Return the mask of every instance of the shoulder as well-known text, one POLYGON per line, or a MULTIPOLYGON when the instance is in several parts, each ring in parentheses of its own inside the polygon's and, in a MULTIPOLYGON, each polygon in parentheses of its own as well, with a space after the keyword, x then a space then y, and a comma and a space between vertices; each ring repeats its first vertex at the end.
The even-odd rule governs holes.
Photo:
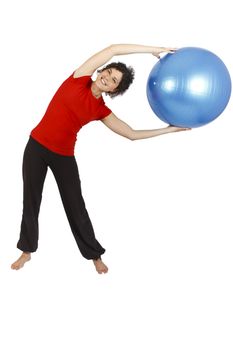
POLYGON ((91 80, 92 75, 77 75, 74 71, 69 78, 72 80, 77 81, 86 81, 91 80))
POLYGON ((66 83, 70 85, 81 85, 88 86, 92 83, 92 79, 90 75, 85 75, 77 77, 74 76, 74 71, 66 80, 64 83, 66 83))
POLYGON ((80 70, 76 70, 72 73, 72 77, 75 79, 80 79, 89 77, 90 79, 92 75, 93 74, 87 74, 86 72, 86 74, 79 71, 80 70))

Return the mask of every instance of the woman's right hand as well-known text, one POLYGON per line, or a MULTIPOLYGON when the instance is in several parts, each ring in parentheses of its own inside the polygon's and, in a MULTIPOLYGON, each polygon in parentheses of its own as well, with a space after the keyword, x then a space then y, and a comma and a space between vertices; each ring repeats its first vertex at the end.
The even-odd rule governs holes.
POLYGON ((176 48, 171 48, 159 47, 155 47, 155 50, 152 54, 158 58, 159 60, 160 58, 160 54, 163 53, 173 53, 178 49, 176 48))

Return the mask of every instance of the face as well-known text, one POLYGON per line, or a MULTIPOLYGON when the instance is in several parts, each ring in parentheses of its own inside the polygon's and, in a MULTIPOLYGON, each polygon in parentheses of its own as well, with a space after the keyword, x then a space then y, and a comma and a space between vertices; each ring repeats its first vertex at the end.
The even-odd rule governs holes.
POLYGON ((110 69, 106 69, 98 74, 96 81, 96 85, 104 92, 113 92, 118 86, 121 80, 123 75, 121 72, 114 68, 108 68, 110 69))

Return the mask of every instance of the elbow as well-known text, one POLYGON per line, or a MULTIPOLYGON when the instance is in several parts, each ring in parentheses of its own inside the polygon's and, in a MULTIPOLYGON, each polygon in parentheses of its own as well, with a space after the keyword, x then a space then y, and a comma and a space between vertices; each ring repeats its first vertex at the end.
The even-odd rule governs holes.
POLYGON ((113 56, 116 55, 120 55, 122 50, 121 47, 121 45, 119 44, 111 44, 108 48, 111 52, 113 56))
POLYGON ((135 141, 137 139, 135 138, 130 136, 130 137, 127 138, 131 141, 135 141))
POLYGON ((136 133, 133 129, 127 137, 130 141, 134 141, 138 139, 136 137, 136 133))
POLYGON ((107 47, 107 48, 111 53, 113 56, 115 55, 117 51, 116 46, 116 44, 112 44, 107 47))

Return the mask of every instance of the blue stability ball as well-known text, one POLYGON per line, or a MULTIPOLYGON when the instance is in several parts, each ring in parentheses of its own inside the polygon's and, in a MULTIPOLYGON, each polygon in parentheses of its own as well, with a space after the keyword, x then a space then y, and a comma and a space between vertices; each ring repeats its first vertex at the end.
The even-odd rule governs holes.
POLYGON ((202 126, 216 119, 224 110, 229 100, 231 92, 231 79, 228 71, 221 59, 211 52, 201 48, 188 47, 177 50, 174 54, 167 54, 156 63, 149 75, 147 86, 147 97, 150 105, 155 114, 163 121, 171 125, 190 128, 202 126))

